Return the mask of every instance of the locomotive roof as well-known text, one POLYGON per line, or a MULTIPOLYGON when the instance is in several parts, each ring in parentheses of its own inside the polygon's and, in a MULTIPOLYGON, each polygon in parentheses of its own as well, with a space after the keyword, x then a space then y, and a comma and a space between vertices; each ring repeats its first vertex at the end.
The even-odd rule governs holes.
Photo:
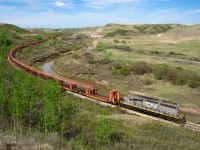
POLYGON ((149 97, 137 94, 130 93, 127 95, 125 95, 131 99, 136 98, 136 97, 140 100, 145 100, 157 102, 161 102, 165 104, 169 104, 174 106, 175 105, 179 105, 177 103, 164 100, 156 99, 158 98, 149 97))

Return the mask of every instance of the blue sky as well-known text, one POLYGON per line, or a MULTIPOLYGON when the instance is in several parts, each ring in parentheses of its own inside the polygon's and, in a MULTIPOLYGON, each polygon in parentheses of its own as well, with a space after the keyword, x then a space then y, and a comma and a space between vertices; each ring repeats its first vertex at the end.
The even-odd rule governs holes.
POLYGON ((56 28, 68 28, 94 26, 100 26, 109 23, 134 24, 150 24, 163 23, 196 24, 200 23, 200 0, 0 0, 0 22, 13 24, 17 25, 21 27, 33 27, 56 28))

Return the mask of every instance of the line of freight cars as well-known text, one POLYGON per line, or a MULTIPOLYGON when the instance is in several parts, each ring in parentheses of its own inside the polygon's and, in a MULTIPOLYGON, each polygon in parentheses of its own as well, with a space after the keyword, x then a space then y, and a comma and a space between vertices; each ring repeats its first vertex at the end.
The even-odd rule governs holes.
POLYGON ((110 91, 108 96, 103 96, 98 94, 98 91, 96 87, 88 84, 83 83, 73 80, 54 75, 47 73, 43 72, 25 64, 15 58, 15 54, 17 50, 24 48, 28 46, 38 44, 57 37, 60 35, 57 35, 52 37, 37 41, 22 44, 12 49, 11 50, 9 54, 8 58, 12 65, 23 70, 28 74, 31 74, 44 79, 46 80, 51 79, 56 80, 60 85, 63 89, 78 93, 93 99, 109 103, 130 109, 135 110, 140 112, 158 117, 178 123, 184 123, 186 122, 184 116, 182 119, 180 116, 179 105, 175 103, 160 100, 135 94, 129 94, 120 99, 119 95, 119 91, 114 90, 110 91))
POLYGON ((23 44, 20 45, 10 50, 8 58, 12 65, 25 71, 26 73, 31 74, 35 76, 40 77, 46 80, 51 79, 56 80, 60 85, 60 86, 66 90, 67 90, 78 93, 83 95, 97 100, 115 104, 117 104, 119 100, 119 91, 113 90, 108 93, 108 96, 103 96, 98 94, 97 92, 97 88, 94 86, 80 82, 73 80, 69 79, 43 72, 25 64, 15 58, 15 54, 17 50, 24 48, 28 46, 38 44, 57 37, 60 35, 57 35, 52 37, 43 39, 43 40, 36 41, 23 44))

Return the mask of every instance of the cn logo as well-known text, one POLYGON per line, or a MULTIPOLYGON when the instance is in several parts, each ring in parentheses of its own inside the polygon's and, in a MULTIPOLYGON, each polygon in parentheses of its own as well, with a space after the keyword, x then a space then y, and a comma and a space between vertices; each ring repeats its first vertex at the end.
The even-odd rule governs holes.
POLYGON ((156 109, 157 105, 158 104, 149 103, 151 102, 146 102, 146 105, 147 107, 156 109))

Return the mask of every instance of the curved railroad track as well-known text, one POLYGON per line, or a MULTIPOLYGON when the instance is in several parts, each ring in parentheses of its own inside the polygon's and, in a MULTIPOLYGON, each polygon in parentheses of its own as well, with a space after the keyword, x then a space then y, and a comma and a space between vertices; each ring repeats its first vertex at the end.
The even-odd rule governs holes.
MULTIPOLYGON (((46 41, 50 39, 56 38, 60 35, 58 35, 48 38, 46 38, 42 40, 31 42, 19 45, 11 49, 8 56, 8 59, 13 66, 20 69, 24 71, 28 74, 31 74, 38 77, 42 78, 46 80, 52 79, 58 81, 58 82, 62 88, 68 91, 76 93, 85 97, 86 98, 87 98, 100 101, 107 103, 109 103, 109 105, 114 105, 119 102, 120 97, 119 96, 119 91, 113 90, 108 93, 108 96, 104 96, 100 95, 97 93, 97 89, 95 86, 87 84, 73 80, 50 74, 34 68, 23 63, 17 59, 15 57, 15 53, 19 50, 28 46, 33 45, 39 44, 46 41)), ((196 131, 200 131, 200 125, 189 122, 188 121, 185 125, 185 128, 188 128, 196 131)), ((127 109, 128 112, 133 111, 129 109, 124 107, 123 109, 127 109)))

